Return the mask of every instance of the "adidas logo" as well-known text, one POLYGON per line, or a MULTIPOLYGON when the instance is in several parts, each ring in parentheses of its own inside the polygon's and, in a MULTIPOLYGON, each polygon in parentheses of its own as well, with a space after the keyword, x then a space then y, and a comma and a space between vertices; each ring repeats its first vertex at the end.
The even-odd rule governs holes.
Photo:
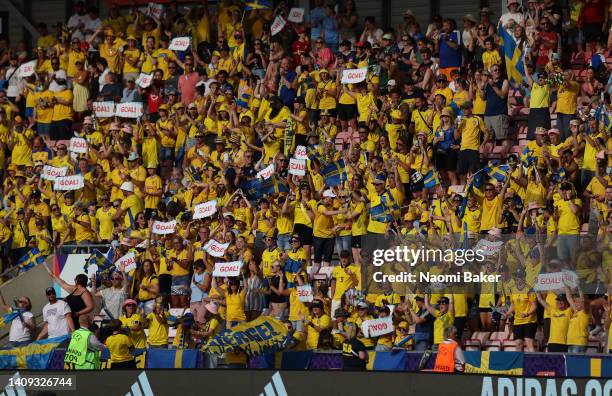
POLYGON ((143 371, 138 377, 136 382, 131 386, 131 391, 126 393, 125 396, 155 396, 151 388, 149 381, 145 372, 143 371))
MULTIPOLYGON (((25 390, 23 386, 19 386, 15 387, 10 385, 11 383, 10 381, 9 384, 4 388, 4 392, 0 393, 0 396, 25 396, 27 395, 25 390)), ((17 372, 12 376, 13 381, 11 382, 15 382, 15 380, 20 379, 20 377, 19 372, 17 372)))
POLYGON ((264 393, 262 393, 258 396, 287 396, 287 392, 281 377, 280 373, 277 371, 272 377, 272 381, 265 385, 264 389, 264 393))

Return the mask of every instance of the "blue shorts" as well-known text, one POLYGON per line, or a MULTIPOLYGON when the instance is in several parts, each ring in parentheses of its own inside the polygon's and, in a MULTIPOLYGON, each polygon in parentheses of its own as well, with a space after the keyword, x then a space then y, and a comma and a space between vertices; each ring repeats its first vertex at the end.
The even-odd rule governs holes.
POLYGON ((32 107, 26 107, 25 112, 25 116, 28 117, 33 117, 34 115, 34 108, 32 107))

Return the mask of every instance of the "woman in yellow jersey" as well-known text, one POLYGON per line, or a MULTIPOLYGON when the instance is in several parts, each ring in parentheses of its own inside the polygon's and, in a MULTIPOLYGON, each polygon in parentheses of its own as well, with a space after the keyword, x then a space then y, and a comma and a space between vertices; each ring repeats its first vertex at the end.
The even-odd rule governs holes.
POLYGON ((213 282, 213 288, 218 292, 222 299, 219 303, 226 307, 226 327, 231 328, 246 321, 245 305, 245 301, 247 289, 240 287, 240 279, 237 277, 231 277, 228 281, 227 289, 225 291, 216 284, 216 278, 213 282))
POLYGON ((172 276, 172 282, 170 300, 172 308, 184 308, 188 307, 189 293, 190 273, 192 258, 192 247, 188 240, 184 240, 178 237, 173 237, 172 244, 173 249, 167 252, 168 261, 167 266, 172 276))
POLYGON ((126 236, 137 241, 136 243, 138 244, 150 237, 150 229, 147 222, 144 212, 140 212, 134 216, 135 222, 132 227, 127 229, 126 236))
POLYGON ((68 219, 66 215, 61 213, 59 205, 55 204, 51 207, 51 224, 53 232, 52 238, 56 246, 59 247, 63 246, 65 244, 70 244, 73 239, 72 232, 72 228, 68 219))
POLYGON ((349 217, 351 213, 350 204, 351 196, 349 191, 343 191, 345 190, 339 192, 338 198, 340 209, 346 209, 347 212, 341 213, 334 215, 334 226, 333 230, 335 234, 335 245, 336 253, 339 254, 343 251, 350 252, 352 247, 352 222, 349 217))
POLYGON ((159 294, 159 283, 155 272, 155 268, 152 260, 148 259, 143 260, 142 265, 138 271, 135 283, 138 289, 135 293, 142 309, 143 313, 146 315, 152 312, 155 304, 155 300, 159 294))
POLYGON ((331 317, 324 312, 324 304, 319 300, 315 300, 311 305, 311 315, 305 320, 306 334, 306 348, 310 350, 316 349, 319 347, 320 335, 323 331, 330 329, 332 326, 332 322, 331 317))
POLYGON ((105 344, 110 353, 111 369, 135 369, 136 365, 134 357, 132 353, 134 346, 130 338, 123 332, 122 328, 123 326, 121 320, 117 319, 113 319, 109 324, 112 334, 105 340, 105 344))
POLYGON ((307 259, 306 265, 310 265, 311 251, 313 243, 313 221, 315 218, 315 213, 317 201, 312 198, 311 188, 308 182, 304 181, 299 184, 299 198, 293 207, 294 215, 294 224, 293 233, 299 235, 302 244, 304 248, 307 259))
POLYGON ((366 207, 365 199, 359 189, 352 189, 351 194, 350 209, 350 213, 347 214, 347 218, 351 223, 351 248, 354 262, 356 265, 360 265, 361 259, 361 248, 364 241, 362 240, 367 233, 367 225, 369 213, 366 207))
POLYGON ((303 97, 296 97, 294 101, 294 109, 293 114, 290 115, 291 119, 295 121, 294 132, 295 135, 294 140, 294 144, 292 148, 293 149, 299 145, 303 146, 307 146, 307 139, 308 113, 305 107, 305 101, 303 97))
POLYGON ((572 310, 572 314, 569 320, 569 326, 567 330, 567 340, 568 352, 581 354, 585 353, 587 348, 589 335, 589 326, 591 319, 591 308, 590 301, 586 299, 580 287, 578 287, 578 297, 574 297, 572 290, 567 287, 565 289, 565 295, 572 310))
POLYGON ((550 334, 548 338, 547 351, 550 352, 568 352, 567 339, 567 335, 570 321, 573 314, 573 309, 570 307, 565 295, 561 294, 557 295, 555 299, 555 306, 553 306, 546 301, 539 293, 535 293, 539 302, 550 315, 550 334))
POLYGON ((534 292, 527 286, 526 279, 526 272, 522 267, 514 272, 516 286, 511 295, 511 305, 506 315, 508 317, 514 314, 514 321, 513 332, 514 338, 517 342, 516 346, 518 351, 523 351, 524 347, 529 352, 535 352, 534 339, 537 328, 537 317, 536 313, 537 307, 537 298, 534 292))
POLYGON ((114 230, 115 226, 112 218, 116 213, 116 209, 113 207, 111 205, 110 199, 108 194, 104 193, 100 199, 101 203, 101 207, 97 209, 95 217, 96 217, 98 225, 97 229, 98 237, 101 243, 110 243, 114 238, 114 230))
POLYGON ((144 330, 145 321, 140 312, 137 311, 137 302, 132 299, 126 299, 123 304, 123 315, 121 315, 119 319, 122 323, 122 327, 127 330, 128 336, 135 348, 146 348, 146 341, 147 339, 144 330))
MULTIPOLYGON (((480 282, 479 301, 478 307, 482 331, 493 331, 492 322, 492 308, 496 305, 495 296, 495 284, 492 282, 480 282)), ((487 274, 491 274, 495 272, 495 259, 490 259, 483 265, 482 271, 487 274)))

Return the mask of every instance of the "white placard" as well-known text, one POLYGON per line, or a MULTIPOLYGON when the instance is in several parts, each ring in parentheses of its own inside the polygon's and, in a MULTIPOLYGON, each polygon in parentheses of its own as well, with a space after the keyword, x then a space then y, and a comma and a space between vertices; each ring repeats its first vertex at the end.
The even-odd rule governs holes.
POLYGON ((366 338, 372 338, 380 336, 386 334, 394 332, 394 327, 392 321, 392 316, 387 317, 369 320, 362 322, 362 330, 366 338))
POLYGON ((309 285, 298 285, 297 287, 296 285, 296 290, 298 297, 298 301, 303 302, 312 302, 313 300, 313 294, 312 287, 309 285))
POLYGON ((533 287, 535 291, 546 291, 559 290, 563 289, 566 285, 571 288, 576 287, 578 279, 576 273, 571 271, 566 270, 561 272, 539 274, 533 287))
POLYGON ((176 223, 177 225, 176 219, 172 221, 166 222, 154 221, 151 232, 154 234, 165 235, 174 233, 176 228, 176 223))
POLYGON ((56 177, 54 181, 54 190, 59 191, 77 190, 84 187, 84 180, 82 175, 72 175, 70 176, 56 177))
POLYGON ((142 106, 142 102, 128 102, 126 103, 119 103, 116 105, 115 114, 117 116, 127 118, 137 118, 141 116, 143 112, 142 106))
POLYGON ((190 45, 191 41, 190 37, 175 37, 177 38, 173 38, 168 48, 169 50, 176 51, 185 51, 190 45))
POLYGON ((265 180, 269 178, 274 174, 275 170, 274 164, 272 163, 257 173, 257 177, 265 180))
POLYGON ((83 138, 80 138, 74 137, 70 139, 69 149, 67 149, 71 152, 78 153, 87 153, 88 151, 88 145, 87 141, 83 138))
POLYGON ((158 19, 160 19, 163 13, 164 7, 162 4, 152 3, 148 3, 147 12, 148 15, 154 17, 158 19))
POLYGON ((128 252, 127 254, 118 259, 115 263, 116 268, 119 270, 127 273, 137 268, 136 257, 134 253, 135 252, 128 252))
POLYGON ((285 20, 282 16, 278 15, 271 26, 271 35, 273 36, 280 32, 284 27, 286 25, 286 21, 285 20))
POLYGON ((99 118, 109 118, 115 116, 115 103, 111 101, 105 102, 93 102, 93 108, 95 116, 99 118))
POLYGON ((220 243, 213 239, 210 239, 203 247, 203 249, 210 255, 214 257, 222 257, 225 253, 225 251, 229 245, 229 243, 220 243))
POLYGON ((343 84, 352 84, 361 82, 365 80, 367 76, 368 69, 367 68, 353 69, 349 69, 343 70, 341 82, 343 84))
POLYGON ((291 8, 291 9, 288 16, 288 21, 296 23, 299 23, 303 22, 304 10, 303 8, 291 8))
POLYGON ((28 77, 31 76, 35 73, 36 68, 37 60, 33 60, 25 63, 20 66, 17 73, 20 78, 28 77))
POLYGON ((241 261, 234 261, 232 262, 221 262, 215 263, 215 267, 213 272, 213 276, 218 277, 232 277, 239 276, 241 268, 242 268, 243 264, 241 261))
POLYGON ((296 148, 294 155, 295 160, 296 159, 300 159, 304 160, 308 159, 307 152, 307 148, 304 146, 298 145, 296 148))
POLYGON ((207 217, 213 215, 217 210, 217 205, 216 207, 217 202, 216 200, 212 200, 196 205, 194 208, 193 219, 199 219, 207 217))
POLYGON ((306 160, 302 159, 300 159, 290 158, 288 173, 291 174, 301 176, 305 176, 306 170, 306 160))
POLYGON ((55 167, 48 165, 44 165, 43 170, 41 176, 42 179, 53 181, 58 177, 62 177, 66 175, 68 168, 66 167, 55 167))
POLYGON ((144 249, 148 248, 149 244, 149 240, 147 239, 146 239, 134 247, 144 249))
POLYGON ((141 73, 140 74, 136 80, 135 83, 142 88, 146 88, 150 86, 152 82, 153 78, 153 73, 149 74, 141 73))

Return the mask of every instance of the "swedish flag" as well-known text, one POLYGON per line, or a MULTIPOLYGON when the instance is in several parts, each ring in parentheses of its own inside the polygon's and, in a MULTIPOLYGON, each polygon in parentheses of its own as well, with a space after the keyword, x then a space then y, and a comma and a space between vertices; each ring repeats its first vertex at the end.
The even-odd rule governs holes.
POLYGON ((26 254, 20 259, 18 264, 19 272, 25 272, 33 268, 37 265, 43 263, 45 260, 45 256, 40 252, 38 248, 33 248, 26 254))
POLYGON ((275 193, 284 192, 289 192, 289 188, 285 180, 280 179, 276 175, 272 175, 271 177, 263 181, 260 187, 261 194, 270 195, 275 193))
POLYGON ((191 165, 186 170, 187 175, 191 180, 192 181, 197 182, 201 182, 202 180, 200 173, 197 168, 191 165))
POLYGON ((485 171, 490 178, 494 178, 496 180, 500 182, 504 182, 510 169, 509 165, 505 164, 501 165, 494 165, 485 167, 485 171))
POLYGON ((423 178, 424 188, 430 189, 441 183, 440 182, 438 173, 435 169, 431 169, 423 178))
POLYGON ((346 172, 345 163, 343 159, 341 159, 336 162, 331 163, 326 166, 321 170, 321 174, 323 175, 325 184, 331 187, 336 186, 349 179, 346 172))
POLYGON ((526 166, 531 166, 532 164, 533 163, 538 161, 538 157, 537 157, 533 155, 533 151, 528 148, 530 147, 525 147, 523 151, 521 153, 521 162, 526 166))
POLYGON ((268 9, 272 8, 272 1, 270 0, 250 0, 245 3, 245 10, 247 10, 268 9))
POLYGON ((5 326, 12 322, 15 318, 19 317, 21 313, 19 310, 12 310, 12 311, 6 314, 0 318, 0 328, 5 326))
POLYGON ((522 47, 521 49, 515 40, 509 32, 500 24, 498 30, 498 34, 501 39, 501 47, 502 57, 505 58, 506 71, 509 80, 519 84, 525 80, 526 76, 524 68, 522 47))
POLYGON ((60 344, 69 339, 70 334, 58 337, 36 341, 26 346, 4 350, 0 350, 0 369, 19 369, 42 370, 46 369, 54 352, 60 344))
POLYGON ((465 373, 492 374, 523 375, 523 366, 524 356, 522 352, 494 351, 469 351, 464 354, 465 360, 465 373))
MULTIPOLYGON (((112 258, 110 259, 103 255, 100 251, 96 249, 90 256, 86 261, 82 269, 87 273, 90 266, 95 264, 97 267, 96 275, 101 275, 105 273, 110 272, 114 267, 112 262, 112 258)), ((111 253, 109 251, 109 256, 111 253)))

